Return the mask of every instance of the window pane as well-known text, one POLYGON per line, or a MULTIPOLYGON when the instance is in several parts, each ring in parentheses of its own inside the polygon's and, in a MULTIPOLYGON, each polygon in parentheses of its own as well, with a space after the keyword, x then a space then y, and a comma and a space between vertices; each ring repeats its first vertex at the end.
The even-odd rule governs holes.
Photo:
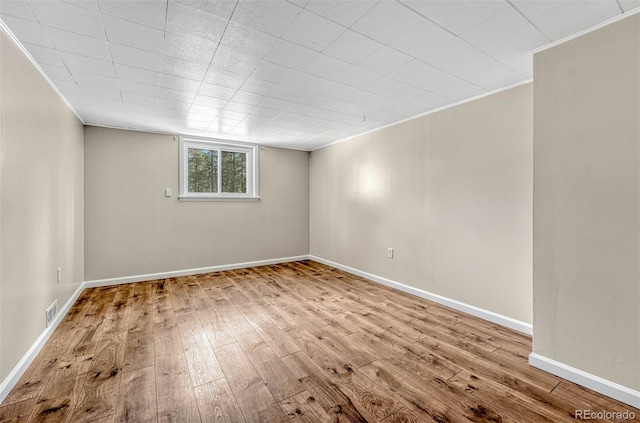
POLYGON ((222 151, 221 171, 222 173, 222 193, 247 193, 247 153, 222 151))
POLYGON ((218 150, 188 148, 188 191, 196 193, 218 193, 218 150))

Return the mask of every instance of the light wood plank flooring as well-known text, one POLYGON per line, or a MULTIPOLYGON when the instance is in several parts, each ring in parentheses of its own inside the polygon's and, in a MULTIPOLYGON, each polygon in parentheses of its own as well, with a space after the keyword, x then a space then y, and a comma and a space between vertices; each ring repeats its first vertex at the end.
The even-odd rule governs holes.
POLYGON ((528 366, 527 360, 532 340, 527 336, 311 261, 292 263, 85 290, 12 392, 0 407, 0 421, 57 422, 310 422, 573 422, 576 409, 616 411, 633 410, 640 423, 640 411, 528 366))

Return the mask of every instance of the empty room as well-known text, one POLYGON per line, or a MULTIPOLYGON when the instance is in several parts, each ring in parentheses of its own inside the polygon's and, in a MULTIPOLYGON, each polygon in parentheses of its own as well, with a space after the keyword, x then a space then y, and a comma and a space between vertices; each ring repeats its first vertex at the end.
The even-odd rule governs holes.
POLYGON ((640 422, 640 0, 0 0, 0 422, 322 422, 640 422))

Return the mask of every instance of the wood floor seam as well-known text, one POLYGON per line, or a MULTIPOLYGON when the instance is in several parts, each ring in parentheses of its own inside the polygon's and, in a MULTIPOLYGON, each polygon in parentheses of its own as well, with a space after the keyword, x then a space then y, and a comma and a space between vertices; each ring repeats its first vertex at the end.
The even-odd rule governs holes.
POLYGON ((640 423, 640 411, 528 365, 532 337, 318 263, 304 261, 87 289, 80 296, 0 408, 0 422, 216 422, 227 423, 332 422, 389 423, 412 422, 575 422, 575 410, 634 411, 637 417, 630 421, 640 423))

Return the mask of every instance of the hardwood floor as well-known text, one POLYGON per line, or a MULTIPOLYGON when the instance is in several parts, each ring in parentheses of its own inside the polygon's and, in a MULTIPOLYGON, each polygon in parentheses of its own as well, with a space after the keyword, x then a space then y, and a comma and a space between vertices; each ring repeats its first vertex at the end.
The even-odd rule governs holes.
POLYGON ((640 411, 528 366, 531 338, 513 331, 311 261, 284 264, 85 290, 12 392, 0 407, 0 422, 275 422, 553 422, 574 421, 574 410, 613 411, 632 410, 640 423, 640 411))

